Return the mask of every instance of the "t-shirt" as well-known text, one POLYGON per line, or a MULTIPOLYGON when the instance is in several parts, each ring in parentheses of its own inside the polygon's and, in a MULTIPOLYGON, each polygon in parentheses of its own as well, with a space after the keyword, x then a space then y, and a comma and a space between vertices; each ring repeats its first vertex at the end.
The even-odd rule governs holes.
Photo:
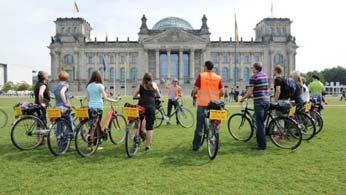
MULTIPOLYGON (((201 77, 199 74, 195 82, 195 85, 196 87, 201 88, 201 77)), ((219 84, 219 89, 222 89, 223 87, 223 81, 221 80, 219 84)))
POLYGON ((316 80, 315 80, 311 82, 308 87, 309 87, 309 90, 310 94, 315 95, 322 95, 322 93, 324 90, 324 86, 320 81, 316 80))
POLYGON ((283 77, 279 76, 280 77, 276 77, 274 80, 274 95, 276 92, 276 87, 279 86, 280 86, 280 94, 278 99, 281 100, 285 100, 289 99, 289 94, 286 93, 285 88, 285 79, 283 77))
POLYGON ((68 103, 68 96, 67 98, 68 92, 67 94, 69 86, 67 82, 59 82, 56 86, 54 92, 54 94, 56 102, 56 106, 59 107, 60 107, 64 106, 64 104, 61 98, 61 97, 60 93, 63 87, 66 87, 67 89, 65 93, 65 98, 67 101, 68 103))
POLYGON ((88 104, 89 108, 99 109, 103 110, 103 106, 102 93, 104 89, 104 85, 100 83, 90 83, 87 87, 87 91, 89 102, 88 100, 88 104))
POLYGON ((302 87, 302 90, 301 97, 303 101, 304 102, 308 102, 310 99, 309 91, 308 87, 304 84, 302 87))
POLYGON ((270 98, 269 97, 269 86, 268 79, 267 75, 263 72, 258 72, 258 73, 253 75, 250 79, 249 84, 250 87, 253 87, 253 94, 254 104, 263 103, 269 103, 270 98))

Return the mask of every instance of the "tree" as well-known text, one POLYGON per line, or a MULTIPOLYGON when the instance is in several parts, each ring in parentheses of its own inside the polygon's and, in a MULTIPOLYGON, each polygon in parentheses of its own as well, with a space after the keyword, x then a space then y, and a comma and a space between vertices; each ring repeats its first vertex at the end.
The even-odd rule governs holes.
POLYGON ((335 67, 328 69, 323 70, 322 73, 324 76, 326 82, 340 82, 340 84, 342 84, 346 85, 346 69, 340 66, 336 67, 335 67))
POLYGON ((23 91, 30 90, 30 85, 26 83, 20 83, 19 85, 18 83, 17 90, 18 91, 23 91))
POLYGON ((312 77, 313 75, 317 75, 320 79, 323 84, 324 82, 324 76, 321 72, 317 71, 313 71, 309 72, 305 73, 307 74, 302 74, 302 75, 305 79, 307 84, 308 84, 312 81, 312 77))
POLYGON ((14 83, 9 81, 10 82, 7 82, 4 84, 2 89, 4 92, 8 92, 10 90, 15 90, 15 88, 16 88, 14 83))

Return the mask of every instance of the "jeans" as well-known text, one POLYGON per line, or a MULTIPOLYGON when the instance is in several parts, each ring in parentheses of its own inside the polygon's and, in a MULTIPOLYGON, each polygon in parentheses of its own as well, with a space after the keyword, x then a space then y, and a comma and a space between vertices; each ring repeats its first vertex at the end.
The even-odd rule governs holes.
POLYGON ((260 149, 266 149, 266 140, 265 125, 265 121, 267 112, 269 108, 269 103, 255 103, 254 106, 255 115, 256 123, 256 131, 257 147, 260 149))
POLYGON ((171 113, 173 105, 176 110, 178 103, 176 100, 169 99, 168 102, 167 112, 167 116, 170 118, 171 113))
POLYGON ((205 112, 207 108, 206 106, 198 106, 197 111, 197 119, 195 133, 194 132, 193 146, 194 149, 198 149, 200 146, 201 139, 203 134, 203 131, 205 123, 205 112))

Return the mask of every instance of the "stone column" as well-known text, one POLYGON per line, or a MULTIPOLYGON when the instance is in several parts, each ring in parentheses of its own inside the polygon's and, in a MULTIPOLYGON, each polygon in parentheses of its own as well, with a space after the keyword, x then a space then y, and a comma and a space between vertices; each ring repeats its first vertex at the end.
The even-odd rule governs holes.
POLYGON ((189 83, 193 83, 193 82, 195 79, 195 57, 194 52, 195 52, 192 48, 190 51, 190 60, 189 58, 190 62, 190 76, 189 74, 190 80, 191 82, 189 83))
POLYGON ((171 49, 168 49, 167 52, 168 66, 168 75, 167 73, 168 80, 171 80, 172 79, 171 76, 172 65, 171 64, 171 49))
POLYGON ((126 81, 127 83, 130 79, 131 81, 131 76, 130 72, 131 68, 130 59, 130 54, 128 51, 126 54, 126 59, 128 67, 125 68, 127 68, 126 71, 128 71, 124 74, 126 74, 126 81))
POLYGON ((158 81, 160 77, 160 54, 158 48, 156 51, 156 80, 158 81))
POLYGON ((51 60, 51 71, 52 79, 55 80, 56 80, 57 74, 57 69, 55 61, 55 56, 53 52, 48 53, 50 54, 51 60))
POLYGON ((116 59, 115 64, 116 62, 115 69, 115 76, 116 80, 119 80, 120 78, 120 54, 118 51, 115 55, 116 57, 116 59))
POLYGON ((185 83, 184 82, 184 66, 183 55, 183 51, 181 48, 179 51, 179 78, 178 78, 181 84, 185 83))

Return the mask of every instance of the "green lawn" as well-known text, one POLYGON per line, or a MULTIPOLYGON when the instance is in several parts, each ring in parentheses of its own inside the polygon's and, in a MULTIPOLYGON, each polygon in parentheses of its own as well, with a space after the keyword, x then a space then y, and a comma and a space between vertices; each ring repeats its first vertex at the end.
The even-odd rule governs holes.
MULTIPOLYGON (((309 142, 303 142, 299 149, 294 152, 278 149, 268 140, 269 149, 265 152, 254 151, 250 148, 255 145, 254 139, 249 143, 244 143, 233 140, 227 131, 224 123, 221 134, 221 150, 214 161, 209 161, 205 144, 199 152, 190 151, 194 128, 184 129, 174 125, 164 126, 154 132, 153 151, 146 153, 142 150, 138 156, 132 159, 127 158, 123 144, 114 146, 109 141, 101 145, 105 148, 97 152, 93 157, 85 158, 78 156, 74 149, 74 144, 67 155, 60 157, 53 157, 46 146, 40 148, 33 151, 23 152, 17 150, 10 142, 10 124, 5 128, 0 130, 0 194, 147 194, 346 194, 346 131, 345 127, 346 113, 346 103, 331 99, 323 114, 325 125, 323 132, 309 142)), ((10 122, 13 121, 13 111, 10 106, 24 99, 12 99, 0 98, 0 107, 4 107, 10 117, 10 122)), ((239 105, 231 104, 231 113, 240 111, 239 105)))

